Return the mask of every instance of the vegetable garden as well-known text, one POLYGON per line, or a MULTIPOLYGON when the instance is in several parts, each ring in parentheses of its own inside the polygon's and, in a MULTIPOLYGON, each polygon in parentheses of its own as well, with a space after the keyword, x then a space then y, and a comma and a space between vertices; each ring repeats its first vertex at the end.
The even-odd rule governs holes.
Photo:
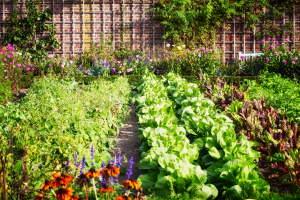
MULTIPOLYGON (((224 61, 224 52, 214 45, 213 37, 218 37, 216 31, 224 21, 247 14, 247 26, 255 28, 255 22, 266 18, 280 18, 280 13, 291 10, 298 0, 291 0, 288 4, 275 1, 261 1, 259 7, 254 0, 245 5, 242 1, 204 2, 192 1, 160 1, 149 11, 156 12, 155 18, 160 20, 166 31, 163 38, 167 39, 164 47, 148 53, 141 50, 135 50, 122 40, 120 48, 116 50, 113 42, 101 34, 101 41, 78 55, 50 54, 45 52, 59 47, 54 23, 45 25, 51 18, 51 10, 40 10, 40 1, 26 1, 27 16, 15 7, 5 29, 7 33, 0 51, 0 199, 71 200, 117 200, 166 199, 179 200, 188 199, 201 200, 300 199, 300 173, 300 107, 300 51, 296 41, 290 41, 289 24, 275 33, 275 27, 267 26, 259 36, 259 44, 263 45, 261 53, 249 59, 242 55, 239 60, 224 61), (36 37, 36 33, 51 30, 45 40, 36 37), (265 14, 265 7, 274 11, 273 15, 265 14), (283 36, 280 40, 278 34, 283 36)), ((123 24, 119 30, 125 35, 127 27, 123 24)), ((18 0, 13 5, 18 6, 18 0)))

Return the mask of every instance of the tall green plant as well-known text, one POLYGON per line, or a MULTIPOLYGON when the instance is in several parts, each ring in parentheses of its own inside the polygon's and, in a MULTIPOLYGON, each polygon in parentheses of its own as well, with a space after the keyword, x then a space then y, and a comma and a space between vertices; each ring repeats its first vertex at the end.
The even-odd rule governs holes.
POLYGON ((10 18, 6 20, 7 27, 5 37, 5 44, 15 44, 22 53, 30 53, 33 61, 46 56, 46 51, 52 50, 55 48, 60 48, 60 42, 55 38, 56 30, 55 25, 49 24, 45 24, 45 21, 50 21, 52 12, 50 9, 45 9, 43 12, 40 4, 41 0, 31 0, 33 1, 26 0, 25 4, 26 8, 26 12, 23 11, 21 6, 18 4, 18 0, 14 0, 14 8, 12 14, 11 12, 10 18), (48 33, 44 35, 45 32, 50 32, 48 33))

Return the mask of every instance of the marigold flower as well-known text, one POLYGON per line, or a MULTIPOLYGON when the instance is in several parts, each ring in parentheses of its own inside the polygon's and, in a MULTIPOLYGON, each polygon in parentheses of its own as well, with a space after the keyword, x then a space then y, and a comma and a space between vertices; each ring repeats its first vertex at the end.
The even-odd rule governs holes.
POLYGON ((45 183, 41 186, 40 190, 45 191, 52 187, 52 182, 47 180, 45 180, 45 183))
POLYGON ((130 188, 138 190, 139 188, 139 184, 135 179, 135 181, 130 178, 129 180, 125 180, 124 179, 123 184, 125 188, 129 188, 130 186, 130 188))
POLYGON ((113 200, 133 200, 129 197, 125 196, 119 196, 115 199, 113 200))
POLYGON ((93 168, 92 168, 85 174, 87 178, 96 178, 100 176, 100 173, 93 168))
POLYGON ((100 195, 101 194, 105 193, 109 191, 110 193, 114 193, 114 191, 112 187, 109 188, 109 190, 107 185, 103 185, 103 186, 99 191, 100 195))
POLYGON ((39 194, 35 196, 34 199, 37 200, 43 200, 43 195, 41 194, 39 194))
POLYGON ((57 200, 71 200, 71 199, 73 195, 74 190, 71 188, 67 188, 63 187, 61 188, 56 191, 55 190, 57 200))

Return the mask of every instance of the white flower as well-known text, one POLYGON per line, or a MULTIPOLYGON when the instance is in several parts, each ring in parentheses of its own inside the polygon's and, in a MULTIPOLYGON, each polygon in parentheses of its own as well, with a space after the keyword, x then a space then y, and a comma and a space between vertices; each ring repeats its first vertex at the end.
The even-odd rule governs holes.
POLYGON ((166 48, 167 46, 169 49, 170 45, 171 44, 166 44, 166 48))
POLYGON ((176 45, 171 45, 174 47, 176 45))
POLYGON ((135 63, 138 63, 138 60, 136 60, 135 63))
POLYGON ((182 45, 182 47, 185 47, 187 45, 182 45))
POLYGON ((124 67, 126 64, 127 63, 123 63, 124 67))
POLYGON ((150 67, 153 68, 153 66, 150 67))
POLYGON ((70 64, 74 63, 72 62, 74 61, 70 60, 70 64))
POLYGON ((9 78, 7 77, 9 76, 5 76, 5 79, 9 78))
POLYGON ((62 68, 64 68, 64 65, 61 65, 62 68))
POLYGON ((152 59, 148 60, 151 62, 152 62, 152 59))
POLYGON ((12 66, 15 68, 15 65, 12 66))
POLYGON ((5 73, 7 70, 4 70, 5 73))
POLYGON ((181 50, 181 47, 179 46, 176 48, 179 50, 181 50))
POLYGON ((136 58, 140 57, 138 56, 140 55, 136 55, 136 58))

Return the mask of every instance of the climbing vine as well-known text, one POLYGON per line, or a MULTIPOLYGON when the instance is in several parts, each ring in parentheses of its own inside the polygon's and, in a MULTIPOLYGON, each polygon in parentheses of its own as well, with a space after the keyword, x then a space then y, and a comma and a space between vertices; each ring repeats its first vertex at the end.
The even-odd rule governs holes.
POLYGON ((15 44, 19 51, 23 53, 30 53, 32 57, 32 60, 36 60, 45 56, 47 51, 53 50, 55 48, 60 48, 60 44, 55 37, 56 31, 55 25, 49 24, 44 23, 51 20, 52 10, 48 9, 42 11, 40 1, 42 0, 26 0, 25 4, 26 8, 26 12, 22 11, 21 5, 18 4, 18 0, 14 0, 14 7, 13 11, 10 16, 6 21, 7 26, 4 41, 5 44, 15 44))
POLYGON ((150 12, 155 11, 154 19, 160 20, 165 28, 165 33, 164 38, 174 43, 184 43, 190 46, 192 46, 198 43, 209 45, 213 42, 217 34, 222 28, 224 22, 226 21, 245 16, 245 27, 253 30, 259 22, 266 22, 261 33, 257 34, 258 40, 264 34, 271 37, 284 31, 292 31, 290 22, 285 26, 279 28, 272 24, 273 19, 282 18, 284 11, 293 10, 293 6, 299 4, 300 0, 288 0, 284 1, 274 0, 216 0, 158 0, 155 7, 149 10, 150 12))

